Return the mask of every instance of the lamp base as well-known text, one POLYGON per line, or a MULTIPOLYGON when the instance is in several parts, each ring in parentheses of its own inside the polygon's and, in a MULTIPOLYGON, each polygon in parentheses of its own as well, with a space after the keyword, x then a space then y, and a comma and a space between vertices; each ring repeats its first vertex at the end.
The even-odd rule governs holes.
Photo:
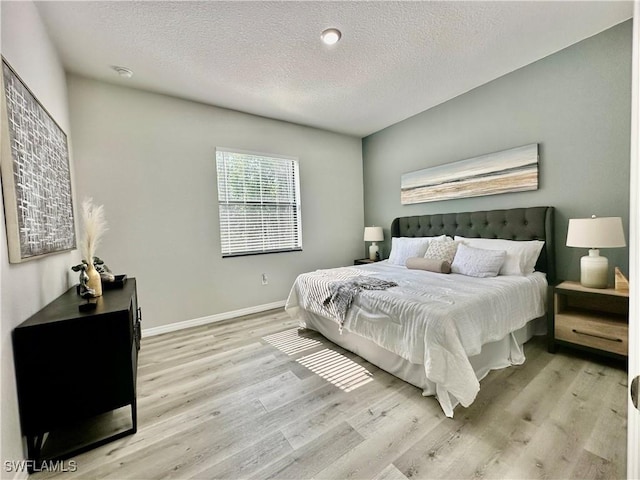
POLYGON ((581 274, 580 281, 583 286, 590 288, 607 288, 608 284, 608 262, 607 258, 599 255, 599 250, 590 248, 588 256, 583 256, 580 263, 581 269, 581 274))
POLYGON ((369 259, 373 261, 377 260, 377 253, 379 252, 379 248, 375 241, 370 245, 369 250, 369 259))

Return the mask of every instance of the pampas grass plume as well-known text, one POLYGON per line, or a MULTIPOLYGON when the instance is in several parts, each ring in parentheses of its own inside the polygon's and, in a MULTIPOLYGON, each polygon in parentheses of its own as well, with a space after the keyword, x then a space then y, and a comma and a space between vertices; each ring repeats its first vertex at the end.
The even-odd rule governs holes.
POLYGON ((82 216, 84 227, 84 235, 81 244, 81 252, 83 259, 89 264, 93 263, 93 258, 100 243, 103 235, 107 228, 107 224, 104 215, 104 209, 103 205, 95 206, 91 197, 83 201, 82 206, 82 216))

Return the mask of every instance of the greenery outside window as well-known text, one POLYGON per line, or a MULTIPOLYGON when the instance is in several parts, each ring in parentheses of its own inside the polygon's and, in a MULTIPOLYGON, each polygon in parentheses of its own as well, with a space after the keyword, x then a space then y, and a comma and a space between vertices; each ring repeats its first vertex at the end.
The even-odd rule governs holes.
POLYGON ((293 251, 302 250, 300 193, 298 167, 298 159, 266 154, 262 154, 222 148, 216 148, 216 159, 221 247, 223 257, 293 251))

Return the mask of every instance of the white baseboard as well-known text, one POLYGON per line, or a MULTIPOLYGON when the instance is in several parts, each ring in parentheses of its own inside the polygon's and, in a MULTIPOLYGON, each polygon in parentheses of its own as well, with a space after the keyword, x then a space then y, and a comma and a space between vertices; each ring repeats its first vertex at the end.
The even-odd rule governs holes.
POLYGON ((212 323, 261 312, 284 307, 286 301, 282 300, 277 302, 247 308, 208 316, 190 320, 183 321, 146 329, 142 329, 142 337, 148 337, 176 331, 197 326, 200 326, 212 323))

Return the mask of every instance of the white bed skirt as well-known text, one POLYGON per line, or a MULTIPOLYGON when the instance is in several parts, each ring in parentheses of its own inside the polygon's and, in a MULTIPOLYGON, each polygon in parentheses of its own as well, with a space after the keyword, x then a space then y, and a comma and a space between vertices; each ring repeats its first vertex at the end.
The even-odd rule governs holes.
MULTIPOLYGON (((451 412, 459 402, 445 391, 439 391, 438 386, 426 378, 424 365, 412 363, 364 338, 345 330, 340 334, 338 324, 334 321, 303 309, 298 309, 299 320, 301 327, 315 330, 334 343, 358 355, 371 363, 405 381, 422 389, 424 396, 436 395, 439 402, 445 412, 451 412)), ((470 362, 479 381, 485 377, 490 371, 524 363, 525 359, 523 345, 535 335, 542 335, 546 333, 546 318, 543 316, 528 322, 524 327, 509 334, 501 340, 485 344, 479 354, 469 357, 470 362)))

